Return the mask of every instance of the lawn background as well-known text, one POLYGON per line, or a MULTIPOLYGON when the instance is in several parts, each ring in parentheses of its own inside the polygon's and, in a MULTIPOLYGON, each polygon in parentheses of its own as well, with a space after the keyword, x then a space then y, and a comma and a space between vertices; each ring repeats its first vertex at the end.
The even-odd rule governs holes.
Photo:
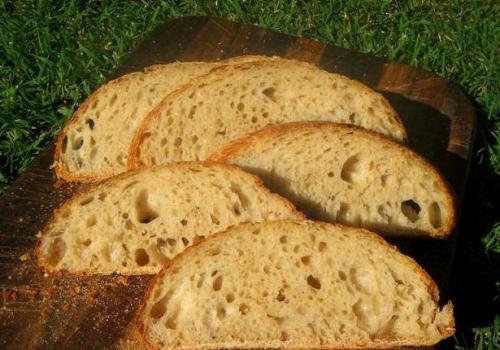
POLYGON ((83 99, 88 96, 157 23, 184 16, 207 15, 258 25, 283 32, 315 39, 334 45, 376 55, 431 71, 459 83, 474 101, 478 115, 478 132, 463 218, 450 297, 455 301, 458 330, 456 338, 446 344, 459 348, 500 349, 500 343, 500 102, 500 3, 496 1, 287 1, 283 0, 267 1, 144 1, 0 1, 0 195, 41 149, 47 145, 83 99))

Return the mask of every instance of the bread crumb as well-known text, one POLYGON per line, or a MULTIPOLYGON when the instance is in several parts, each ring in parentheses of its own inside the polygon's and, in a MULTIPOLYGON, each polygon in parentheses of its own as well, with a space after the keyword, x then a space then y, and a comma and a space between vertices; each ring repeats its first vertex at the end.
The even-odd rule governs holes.
POLYGON ((24 262, 25 261, 26 261, 30 259, 30 254, 28 253, 26 253, 24 254, 19 257, 19 260, 24 262))
POLYGON ((122 286, 127 286, 129 285, 128 276, 124 276, 120 275, 119 277, 118 275, 115 281, 119 284, 124 285, 122 286))

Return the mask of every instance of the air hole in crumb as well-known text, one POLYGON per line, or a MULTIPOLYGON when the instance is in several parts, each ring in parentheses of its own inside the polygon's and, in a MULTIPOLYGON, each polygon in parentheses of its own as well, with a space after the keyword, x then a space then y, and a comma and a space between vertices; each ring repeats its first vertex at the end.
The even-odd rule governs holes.
POLYGON ((270 269, 269 266, 264 266, 263 269, 266 274, 269 274, 270 273, 270 269))
POLYGON ((145 224, 149 223, 154 220, 158 217, 158 213, 150 206, 149 201, 149 195, 147 190, 142 190, 137 197, 135 202, 135 206, 137 217, 137 221, 141 223, 145 224))
POLYGON ((334 175, 335 174, 331 171, 327 173, 328 177, 333 177, 334 175))
POLYGON ((287 332, 285 331, 281 331, 281 333, 280 340, 283 341, 287 341, 289 340, 289 336, 287 332))
POLYGON ((251 122, 254 123, 256 123, 258 120, 258 118, 254 116, 254 117, 251 118, 251 122))
POLYGON ((166 310, 166 306, 168 298, 168 296, 165 296, 160 300, 156 303, 153 306, 150 311, 150 314, 151 318, 155 319, 159 319, 165 314, 166 310))
POLYGON ((171 246, 175 246, 176 244, 176 240, 172 238, 167 238, 167 243, 171 246))
POLYGON ((441 227, 442 224, 441 211, 439 204, 437 202, 433 202, 429 207, 428 212, 429 210, 429 220, 432 226, 437 229, 437 228, 441 227))
POLYGON ((163 146, 165 146, 167 142, 167 138, 162 138, 160 141, 160 145, 163 146))
POLYGON ((197 282, 197 288, 201 288, 203 284, 205 276, 205 274, 204 273, 200 274, 200 275, 197 282))
POLYGON ((276 89, 271 87, 264 89, 262 92, 266 97, 270 99, 274 102, 276 102, 276 96, 275 98, 276 89))
POLYGON ((286 295, 285 295, 283 290, 281 289, 280 288, 278 295, 276 296, 276 300, 280 302, 284 301, 286 299, 286 295))
POLYGON ((113 106, 116 101, 118 96, 117 95, 116 93, 115 93, 110 100, 109 105, 109 106, 113 106))
POLYGON ((222 275, 218 275, 213 282, 213 290, 215 291, 219 291, 222 287, 223 280, 223 276, 222 275))
POLYGON ((419 218, 419 214, 421 209, 419 205, 414 201, 412 199, 401 202, 401 210, 403 214, 407 217, 410 222, 416 222, 419 218))
POLYGON ((84 206, 90 203, 94 200, 94 197, 92 196, 90 197, 89 197, 81 201, 80 204, 82 206, 84 206))
POLYGON ((185 226, 186 226, 188 222, 187 221, 186 219, 182 219, 181 222, 182 225, 185 226))
POLYGON ((56 238, 56 239, 52 241, 49 247, 48 252, 47 260, 50 265, 55 266, 61 261, 65 254, 66 250, 66 243, 60 238, 56 238))
POLYGON ((325 242, 320 242, 318 248, 319 251, 322 252, 326 250, 327 248, 327 243, 325 242))
POLYGON ((177 137, 174 142, 174 146, 177 147, 179 147, 182 143, 182 138, 178 137, 177 137))
POLYGON ((226 314, 226 310, 224 306, 225 305, 223 305, 219 303, 217 306, 217 312, 216 310, 217 317, 218 319, 222 319, 225 318, 226 314))
POLYGON ((141 248, 135 250, 135 260, 138 266, 144 266, 149 263, 149 256, 145 249, 141 248))
POLYGON ((88 247, 92 242, 93 241, 89 238, 88 238, 82 242, 82 244, 88 247))
POLYGON ((86 123, 92 131, 94 129, 95 123, 93 119, 89 118, 87 120, 86 118, 86 123))
POLYGON ((72 148, 73 150, 77 150, 81 148, 84 142, 83 137, 79 137, 74 140, 73 140, 72 144, 72 148))
POLYGON ((197 143, 198 139, 199 141, 198 135, 197 137, 196 135, 192 137, 192 142, 193 144, 197 143))
POLYGON ((359 153, 348 158, 344 163, 341 172, 341 179, 349 183, 357 183, 361 174, 361 162, 359 153))
POLYGON ((378 213, 385 221, 390 222, 390 221, 392 217, 391 212, 391 208, 388 206, 382 204, 377 207, 377 211, 378 213))
POLYGON ((230 293, 226 294, 225 298, 228 303, 232 303, 235 299, 235 297, 233 293, 230 293))
POLYGON ((107 194, 106 192, 102 192, 98 195, 98 199, 101 201, 102 201, 106 198, 107 194))
POLYGON ((316 289, 321 289, 321 285, 320 280, 315 277, 311 275, 310 274, 307 278, 307 284, 313 288, 316 289))
POLYGON ((308 265, 310 264, 310 256, 302 256, 304 257, 300 257, 302 258, 300 259, 303 264, 307 266, 308 265))
POLYGON ((239 312, 243 315, 247 315, 250 309, 250 307, 243 303, 239 305, 239 312))
POLYGON ((280 243, 284 244, 287 243, 287 236, 284 235, 280 237, 280 243))
POLYGON ((217 217, 212 214, 210 214, 210 216, 212 223, 216 225, 220 225, 220 222, 217 217))
POLYGON ((349 116, 349 121, 354 124, 356 121, 356 115, 355 113, 351 113, 349 116))
POLYGON ((95 225, 96 223, 96 217, 93 215, 91 216, 87 219, 86 224, 87 227, 91 227, 95 225))
POLYGON ((343 271, 339 271, 338 274, 339 274, 339 278, 343 281, 346 281, 347 277, 345 273, 343 271))
POLYGON ((233 206, 233 211, 235 215, 240 216, 241 214, 241 210, 239 204, 240 203, 235 203, 233 206))
POLYGON ((189 245, 189 241, 186 237, 182 237, 182 241, 185 247, 189 245))
POLYGON ((238 111, 242 112, 244 109, 244 105, 241 101, 237 106, 238 111))
POLYGON ((123 213, 122 216, 123 219, 128 219, 129 216, 128 213, 123 213))

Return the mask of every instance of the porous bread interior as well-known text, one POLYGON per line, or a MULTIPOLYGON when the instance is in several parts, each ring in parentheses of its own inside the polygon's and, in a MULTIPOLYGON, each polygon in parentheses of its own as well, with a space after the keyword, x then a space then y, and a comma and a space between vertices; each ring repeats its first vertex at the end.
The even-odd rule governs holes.
POLYGON ((325 123, 298 123, 267 128, 241 140, 215 154, 212 159, 237 165, 261 177, 267 187, 289 199, 310 218, 362 227, 388 235, 421 235, 444 236, 449 234, 454 224, 454 208, 452 195, 442 176, 429 164, 414 153, 400 145, 378 135, 350 126, 325 123))
POLYGON ((113 178, 91 190, 76 196, 58 210, 42 237, 39 249, 40 264, 48 273, 63 270, 75 273, 90 274, 108 274, 112 273, 135 274, 146 274, 157 273, 163 264, 187 247, 206 236, 241 222, 303 218, 302 214, 298 212, 284 199, 271 193, 261 185, 257 178, 233 166, 188 163, 147 169, 113 178))
POLYGON ((297 349, 379 348, 400 345, 430 345, 454 333, 454 325, 451 303, 441 309, 437 303, 439 296, 431 279, 414 261, 400 253, 375 235, 358 229, 313 222, 293 222, 289 221, 239 225, 206 240, 177 257, 154 281, 139 317, 139 325, 147 342, 155 349, 178 349, 269 348, 297 349))
POLYGON ((216 150, 240 137, 267 125, 296 121, 321 120, 358 125, 389 136, 401 142, 405 137, 405 130, 396 113, 382 95, 377 93, 360 83, 339 75, 327 72, 309 64, 292 60, 276 59, 272 61, 252 62, 218 69, 209 74, 194 80, 184 88, 171 95, 144 120, 132 145, 130 157, 132 166, 159 164, 182 160, 203 160, 216 150))
POLYGON ((103 178, 126 171, 130 144, 141 122, 161 100, 176 89, 185 84, 194 78, 207 73, 213 68, 223 65, 265 59, 269 59, 265 56, 257 56, 247 55, 216 62, 176 62, 168 64, 147 67, 144 72, 131 73, 109 82, 96 91, 77 111, 62 132, 64 135, 61 139, 60 152, 56 156, 56 166, 63 168, 61 174, 69 173, 68 179, 103 178))
POLYGON ((176 88, 193 78, 208 72, 215 66, 207 63, 193 62, 182 63, 178 62, 162 66, 156 66, 152 72, 144 72, 132 73, 108 83, 100 89, 92 99, 90 104, 78 112, 77 118, 71 121, 66 129, 59 162, 66 171, 77 173, 109 172, 115 174, 126 171, 128 161, 128 148, 141 121, 162 99, 176 88))

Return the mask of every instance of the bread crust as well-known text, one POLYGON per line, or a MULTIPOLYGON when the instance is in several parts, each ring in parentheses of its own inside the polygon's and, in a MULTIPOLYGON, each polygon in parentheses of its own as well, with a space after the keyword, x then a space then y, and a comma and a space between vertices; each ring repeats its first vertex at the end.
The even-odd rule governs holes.
MULTIPOLYGON (((35 249, 35 253, 38 269, 43 273, 49 273, 52 275, 62 275, 70 272, 65 270, 53 271, 47 268, 41 252, 41 243, 44 237, 52 228, 59 217, 64 211, 80 201, 83 197, 87 196, 91 193, 97 192, 101 188, 107 184, 131 177, 143 171, 151 170, 154 171, 159 171, 165 168, 170 168, 190 166, 204 166, 217 168, 222 167, 232 171, 241 172, 242 170, 236 166, 232 165, 222 164, 215 162, 206 161, 204 162, 182 162, 137 169, 115 175, 89 188, 81 190, 76 193, 60 207, 55 209, 52 216, 42 230, 41 235, 36 244, 35 249)), ((281 203, 294 215, 301 218, 305 218, 304 214, 297 210, 293 204, 281 196, 268 190, 263 184, 262 180, 258 176, 246 173, 253 180, 256 185, 268 192, 269 196, 274 198, 281 203)), ((119 273, 122 275, 130 275, 153 274, 157 272, 157 268, 145 267, 132 269, 124 269, 119 273)), ((81 271, 77 273, 71 273, 83 276, 94 275, 94 272, 81 271)))
MULTIPOLYGON (((230 234, 235 227, 250 226, 278 225, 282 223, 301 225, 313 224, 322 227, 337 227, 343 230, 350 231, 349 234, 354 234, 363 236, 369 240, 375 241, 386 247, 390 250, 403 256, 407 263, 417 274, 421 276, 434 302, 438 304, 440 297, 437 285, 428 273, 412 258, 401 253, 397 247, 389 243, 378 235, 368 230, 361 228, 356 228, 337 223, 336 224, 319 221, 304 220, 300 221, 279 221, 256 223, 244 223, 226 228, 227 229, 214 234, 194 244, 186 249, 164 265, 162 269, 152 280, 145 294, 143 303, 137 312, 136 317, 134 321, 142 338, 143 343, 147 345, 148 349, 160 350, 162 349, 149 342, 146 336, 146 329, 141 320, 144 316, 145 310, 147 306, 147 302, 151 296, 157 281, 163 278, 167 271, 179 264, 183 257, 193 251, 197 250, 200 245, 210 241, 218 239, 230 234)), ((450 300, 446 305, 447 314, 452 322, 444 329, 440 329, 440 333, 443 338, 451 336, 455 333, 455 322, 453 316, 453 305, 450 300)), ((217 349, 251 349, 235 343, 217 347, 209 347, 203 344, 198 347, 191 347, 186 349, 200 350, 217 349)), ((344 344, 344 346, 334 348, 326 346, 320 346, 315 348, 328 350, 343 349, 367 349, 366 345, 360 344, 354 346, 351 344, 344 344)), ((381 342, 370 349, 382 349, 391 347, 408 345, 401 341, 393 341, 391 342, 381 342)), ((418 345, 433 345, 441 339, 427 339, 429 341, 418 345)), ((295 347, 292 349, 298 349, 308 350, 311 348, 304 344, 304 347, 295 347)), ((263 343, 257 348, 271 348, 269 344, 263 343)))
MULTIPOLYGON (((205 82, 230 73, 238 69, 263 65, 269 65, 274 60, 278 64, 282 61, 300 65, 310 68, 318 69, 320 68, 310 63, 291 59, 285 59, 273 57, 264 60, 259 60, 229 65, 224 65, 213 69, 208 73, 192 80, 167 96, 143 119, 130 145, 128 156, 128 163, 129 169, 134 169, 145 165, 141 157, 141 147, 146 138, 150 136, 149 131, 152 123, 157 117, 160 111, 166 108, 166 106, 184 93, 187 89, 205 82)), ((379 96, 383 102, 383 107, 387 113, 397 125, 402 133, 403 142, 407 142, 407 132, 402 122, 397 113, 387 101, 383 95, 361 83, 344 76, 337 74, 341 78, 346 80, 349 84, 354 85, 363 92, 379 96)))
POLYGON ((345 133, 355 133, 360 135, 364 138, 369 138, 388 146, 396 148, 405 154, 405 156, 412 159, 437 178, 440 186, 446 194, 446 199, 450 214, 449 218, 446 221, 435 233, 431 235, 434 238, 445 238, 450 235, 456 225, 456 218, 457 204, 453 190, 444 177, 436 168, 420 155, 401 144, 385 136, 369 130, 364 129, 358 126, 320 121, 322 122, 294 122, 276 125, 271 125, 248 135, 237 140, 231 144, 217 151, 209 157, 208 161, 221 162, 226 163, 231 161, 236 154, 244 152, 258 142, 267 139, 272 139, 278 136, 294 130, 340 130, 345 133))

